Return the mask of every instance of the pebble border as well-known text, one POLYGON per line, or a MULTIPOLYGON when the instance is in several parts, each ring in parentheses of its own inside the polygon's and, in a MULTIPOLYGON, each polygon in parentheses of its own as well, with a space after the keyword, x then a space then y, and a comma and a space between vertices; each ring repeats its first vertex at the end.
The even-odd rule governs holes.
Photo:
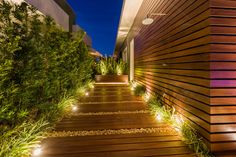
POLYGON ((153 133, 157 133, 161 135, 177 135, 177 132, 175 131, 171 128, 163 127, 165 128, 140 128, 126 129, 110 130, 112 129, 105 130, 101 130, 83 131, 55 131, 48 133, 47 132, 47 137, 68 137, 83 136, 87 136, 104 135, 114 135, 129 134, 146 133, 148 134, 153 133))

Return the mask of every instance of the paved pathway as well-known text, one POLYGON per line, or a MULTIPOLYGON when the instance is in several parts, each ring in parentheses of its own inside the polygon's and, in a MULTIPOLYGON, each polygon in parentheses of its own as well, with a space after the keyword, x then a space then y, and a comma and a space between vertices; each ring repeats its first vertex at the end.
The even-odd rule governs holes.
POLYGON ((148 156, 159 156, 182 157, 190 157, 195 156, 181 140, 174 130, 164 123, 158 122, 147 112, 147 107, 143 102, 141 98, 134 96, 127 85, 105 85, 97 84, 94 89, 90 91, 89 96, 83 98, 78 105, 78 109, 74 113, 72 117, 64 119, 56 125, 54 136, 57 137, 50 137, 43 141, 42 146, 42 152, 41 157, 86 157, 90 156, 103 157, 125 157, 148 156))

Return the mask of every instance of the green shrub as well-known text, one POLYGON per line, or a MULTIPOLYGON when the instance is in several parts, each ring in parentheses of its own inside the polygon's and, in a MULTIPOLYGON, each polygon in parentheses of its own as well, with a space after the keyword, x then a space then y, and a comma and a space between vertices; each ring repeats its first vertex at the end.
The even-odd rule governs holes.
POLYGON ((144 85, 140 84, 138 84, 134 89, 134 91, 135 95, 142 96, 144 95, 146 91, 146 87, 144 85))
POLYGON ((92 70, 92 59, 88 54, 87 47, 83 41, 84 32, 79 32, 72 38, 70 34, 58 27, 50 17, 45 17, 37 13, 35 9, 25 3, 18 5, 13 5, 4 1, 0 1, 0 18, 2 19, 0 25, 0 98, 1 105, 0 108, 0 123, 11 125, 21 122, 29 117, 31 110, 37 108, 37 113, 40 114, 45 112, 45 108, 48 108, 60 102, 63 95, 71 95, 78 86, 80 86, 89 79, 91 78, 92 70))
POLYGON ((127 63, 126 63, 121 59, 117 61, 119 62, 116 63, 116 72, 115 73, 119 75, 127 74, 127 72, 128 68, 127 63))
POLYGON ((18 5, 7 2, 3 0, 0 3, 0 93, 0 129, 1 137, 7 138, 6 142, 0 139, 1 151, 0 156, 13 156, 8 153, 12 152, 17 155, 18 150, 28 150, 21 152, 27 154, 30 149, 30 143, 39 137, 41 131, 46 130, 40 126, 46 124, 51 124, 56 121, 65 114, 71 104, 75 102, 75 98, 73 97, 80 88, 85 88, 91 78, 92 71, 93 59, 89 56, 87 47, 83 41, 84 32, 80 31, 72 35, 62 29, 49 17, 41 15, 32 7, 25 3, 18 5), (17 132, 17 130, 28 131, 19 136, 11 132, 17 132), (39 121, 43 119, 42 123, 39 121), (30 136, 33 138, 28 138, 30 136))
POLYGON ((118 75, 127 74, 127 63, 126 63, 121 60, 119 60, 117 61, 110 57, 104 57, 106 58, 102 58, 97 64, 96 68, 97 74, 106 75, 110 74, 113 75, 118 75))
POLYGON ((48 123, 43 119, 34 122, 30 121, 26 123, 26 122, 23 123, 14 127, 10 130, 5 130, 3 129, 0 133, 0 145, 1 143, 0 156, 3 157, 14 157, 29 156, 31 153, 31 149, 38 145, 40 140, 44 137, 43 134, 46 131, 50 128, 48 123), (2 131, 6 131, 3 134, 2 131))
POLYGON ((161 103, 161 97, 159 97, 156 95, 157 96, 153 96, 148 102, 148 104, 150 108, 151 113, 155 116, 159 116, 162 117, 158 120, 163 121, 168 123, 180 133, 183 141, 193 150, 194 150, 197 155, 203 157, 214 157, 209 150, 204 142, 201 137, 199 137, 195 129, 191 127, 191 126, 187 120, 183 120, 182 116, 177 113, 176 112, 174 107, 166 106, 161 103))
POLYGON ((97 72, 97 73, 102 75, 106 75, 110 72, 109 71, 106 59, 104 60, 100 60, 98 64, 97 62, 97 68, 96 66, 97 72))

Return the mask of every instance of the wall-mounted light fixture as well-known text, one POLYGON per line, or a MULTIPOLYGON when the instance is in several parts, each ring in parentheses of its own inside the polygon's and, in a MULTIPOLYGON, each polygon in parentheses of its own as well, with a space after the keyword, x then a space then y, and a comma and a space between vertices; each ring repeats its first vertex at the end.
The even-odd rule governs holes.
POLYGON ((143 19, 142 24, 145 25, 149 25, 153 23, 154 22, 154 18, 152 17, 157 16, 163 16, 167 14, 161 13, 150 13, 143 19))

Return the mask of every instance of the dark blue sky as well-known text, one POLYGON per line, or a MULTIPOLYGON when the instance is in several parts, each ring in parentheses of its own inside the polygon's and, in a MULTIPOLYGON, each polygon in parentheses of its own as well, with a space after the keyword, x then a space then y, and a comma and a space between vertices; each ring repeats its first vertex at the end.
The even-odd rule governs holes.
POLYGON ((123 0, 67 0, 68 2, 71 6, 76 14, 77 18, 77 24, 79 24, 87 33, 92 39, 92 46, 98 51, 103 54, 112 55, 114 50, 117 32, 122 6, 122 4, 123 0))

